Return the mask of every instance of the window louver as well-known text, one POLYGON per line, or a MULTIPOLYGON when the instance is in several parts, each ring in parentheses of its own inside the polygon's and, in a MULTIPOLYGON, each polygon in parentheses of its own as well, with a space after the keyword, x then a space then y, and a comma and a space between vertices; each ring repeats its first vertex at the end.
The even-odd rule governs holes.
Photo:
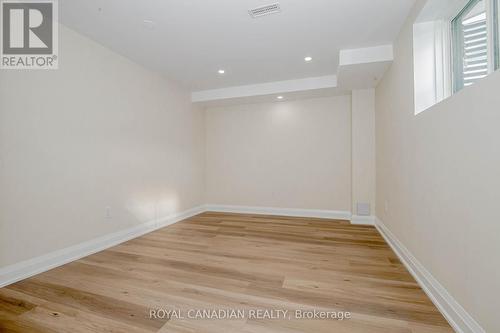
POLYGON ((488 75, 488 43, 487 28, 486 13, 482 13, 462 22, 462 26, 464 39, 463 50, 463 86, 471 86, 475 81, 488 75))

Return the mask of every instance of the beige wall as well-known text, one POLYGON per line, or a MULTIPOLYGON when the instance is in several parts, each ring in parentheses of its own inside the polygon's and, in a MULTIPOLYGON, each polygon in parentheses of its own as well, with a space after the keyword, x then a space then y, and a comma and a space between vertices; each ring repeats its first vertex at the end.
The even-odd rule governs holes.
POLYGON ((255 206, 286 208, 318 209, 350 211, 351 203, 351 107, 350 96, 335 97, 261 104, 254 104, 208 109, 206 114, 207 178, 207 203, 214 204, 255 206))
POLYGON ((366 203, 370 205, 371 216, 375 215, 375 89, 365 89, 361 90, 353 90, 352 93, 352 207, 353 214, 357 214, 357 203, 366 203))
POLYGON ((171 82, 167 81, 67 28, 60 27, 60 69, 53 71, 0 71, 0 267, 37 256, 176 212, 185 210, 203 203, 204 179, 204 114, 191 106, 189 94, 171 82), (105 219, 107 205, 111 208, 112 219, 105 219))
POLYGON ((500 197, 500 71, 422 113, 414 115, 413 94, 412 23, 424 1, 420 0, 401 33, 395 45, 395 61, 376 91, 377 215, 414 255, 469 313, 480 323, 487 332, 500 332, 500 321, 497 316, 500 305, 500 266, 497 259, 500 248, 500 212, 498 208, 500 197))

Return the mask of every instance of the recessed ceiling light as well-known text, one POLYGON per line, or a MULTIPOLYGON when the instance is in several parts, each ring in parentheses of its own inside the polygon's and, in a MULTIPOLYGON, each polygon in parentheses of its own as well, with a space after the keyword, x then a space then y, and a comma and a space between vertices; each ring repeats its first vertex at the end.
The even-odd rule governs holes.
POLYGON ((143 27, 147 29, 152 30, 155 28, 155 22, 151 20, 143 20, 143 24, 142 22, 143 27))
POLYGON ((277 96, 278 101, 279 100, 281 100, 285 97, 281 96, 277 96))
POLYGON ((223 74, 225 74, 225 70, 221 69, 217 71, 219 72, 218 73, 222 75, 223 74))
POLYGON ((305 62, 311 62, 312 61, 312 57, 308 56, 304 58, 305 62))

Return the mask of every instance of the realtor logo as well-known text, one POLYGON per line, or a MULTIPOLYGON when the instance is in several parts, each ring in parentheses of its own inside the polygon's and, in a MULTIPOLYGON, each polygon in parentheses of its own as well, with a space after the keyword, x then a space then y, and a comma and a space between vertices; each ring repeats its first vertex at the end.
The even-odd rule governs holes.
POLYGON ((0 68, 5 69, 57 69, 58 65, 57 47, 58 43, 57 32, 58 28, 57 19, 57 0, 30 1, 10 0, 0 0, 1 8, 1 57, 0 68))

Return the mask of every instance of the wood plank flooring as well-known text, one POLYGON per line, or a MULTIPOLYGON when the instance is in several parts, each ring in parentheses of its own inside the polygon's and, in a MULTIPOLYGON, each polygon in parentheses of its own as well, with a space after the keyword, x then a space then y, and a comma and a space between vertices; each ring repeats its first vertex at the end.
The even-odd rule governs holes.
POLYGON ((346 222, 330 220, 218 213, 204 213, 163 229, 9 286, 0 290, 0 332, 72 332, 122 332, 133 333, 160 332, 191 333, 195 332, 294 333, 358 332, 381 333, 423 333, 454 332, 445 320, 373 227, 354 226, 346 222), (187 319, 190 310, 236 309, 245 312, 244 318, 218 319, 187 319), (352 319, 295 319, 295 310, 307 311, 350 312, 352 319), (277 319, 249 317, 249 310, 288 310, 288 316, 277 319), (180 316, 150 318, 150 310, 175 310, 180 316))

